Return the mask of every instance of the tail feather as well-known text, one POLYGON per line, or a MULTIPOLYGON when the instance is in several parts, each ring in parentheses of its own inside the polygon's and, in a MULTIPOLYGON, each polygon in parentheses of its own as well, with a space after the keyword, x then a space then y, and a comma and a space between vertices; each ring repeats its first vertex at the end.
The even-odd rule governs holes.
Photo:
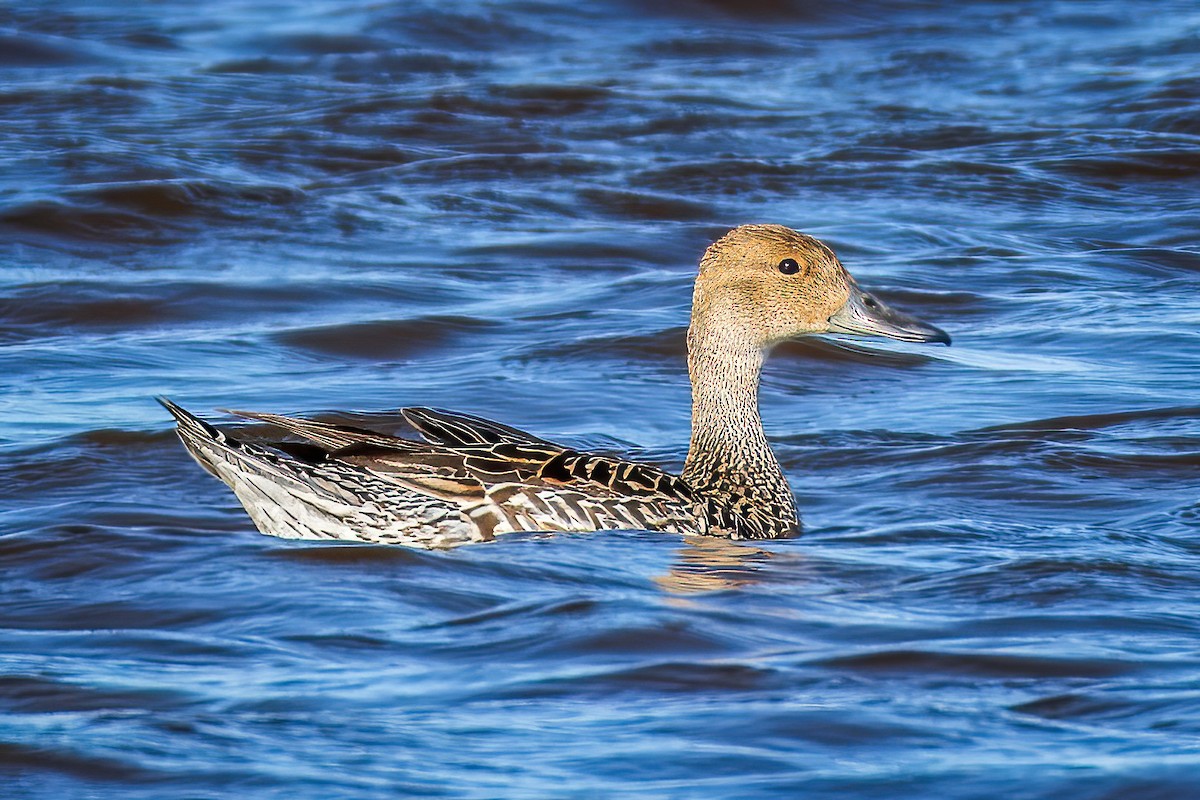
POLYGON ((223 432, 164 397, 158 399, 177 421, 177 433, 191 456, 208 472, 229 486, 263 533, 288 538, 338 538, 333 532, 339 529, 345 516, 352 512, 358 501, 328 485, 323 491, 305 474, 308 465, 285 457, 261 446, 243 442, 223 432), (298 514, 304 516, 303 524, 299 524, 298 514))
POLYGON ((181 431, 186 430, 191 433, 201 435, 215 440, 223 444, 227 441, 228 437, 218 429, 187 411, 164 396, 159 396, 154 399, 170 412, 175 419, 181 431))
MULTIPOLYGON (((424 547, 453 546, 481 538, 480 532, 461 512, 457 503, 409 488, 387 477, 337 459, 316 458, 319 446, 308 446, 299 459, 289 456, 287 448, 275 449, 251 442, 243 442, 207 423, 166 398, 156 398, 176 419, 178 435, 190 454, 208 472, 229 486, 262 533, 285 538, 330 539, 407 544, 424 547)), ((283 425, 297 433, 325 434, 325 441, 310 435, 317 445, 343 445, 342 436, 350 436, 352 446, 369 436, 316 423, 311 428, 283 425)), ((291 420, 270 415, 252 416, 276 424, 291 420)), ((368 434, 392 442, 406 441, 368 434)))
POLYGON ((176 432, 188 451, 202 468, 214 476, 224 480, 216 470, 215 465, 203 448, 204 443, 231 450, 231 445, 239 444, 218 429, 187 411, 164 396, 159 396, 154 399, 170 412, 176 422, 176 432))

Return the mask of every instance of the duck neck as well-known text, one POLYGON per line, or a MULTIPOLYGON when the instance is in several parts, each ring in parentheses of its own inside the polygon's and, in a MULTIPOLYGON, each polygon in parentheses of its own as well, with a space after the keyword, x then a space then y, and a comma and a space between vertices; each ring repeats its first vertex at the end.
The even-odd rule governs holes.
POLYGON ((779 464, 767 441, 758 406, 758 389, 765 353, 746 337, 738 337, 737 325, 710 324, 694 315, 688 333, 688 360, 692 389, 692 429, 690 445, 682 476, 697 492, 733 502, 736 507, 757 507, 755 516, 770 515, 783 532, 792 530, 796 516, 793 496, 779 464))

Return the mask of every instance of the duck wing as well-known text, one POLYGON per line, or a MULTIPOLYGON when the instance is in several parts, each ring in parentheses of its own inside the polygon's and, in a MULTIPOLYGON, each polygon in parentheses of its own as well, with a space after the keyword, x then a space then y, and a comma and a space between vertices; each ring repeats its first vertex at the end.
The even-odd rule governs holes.
POLYGON ((386 477, 410 489, 457 502, 486 539, 504 532, 538 530, 586 531, 609 529, 644 529, 695 532, 699 524, 691 489, 679 478, 653 466, 601 454, 583 453, 539 440, 455 446, 407 442, 399 447, 361 444, 329 453, 329 457, 386 477))
MULTIPOLYGON (((506 442, 527 443, 554 447, 552 443, 515 428, 480 417, 464 413, 425 407, 408 407, 399 409, 407 422, 429 442, 450 447, 498 444, 506 442)), ((338 449, 357 444, 367 444, 383 446, 408 440, 349 425, 328 423, 268 413, 228 410, 234 415, 271 424, 303 437, 326 449, 338 449)))
POLYGON ((264 413, 234 411, 238 416, 270 423, 310 440, 322 451, 314 454, 281 448, 294 455, 335 462, 365 470, 414 492, 455 503, 478 526, 482 539, 513 531, 546 530, 585 531, 608 529, 650 529, 695 533, 704 524, 689 486, 681 479, 654 466, 605 454, 581 452, 552 443, 520 430, 473 415, 428 408, 402 408, 403 415, 429 442, 414 441, 354 427, 264 413))

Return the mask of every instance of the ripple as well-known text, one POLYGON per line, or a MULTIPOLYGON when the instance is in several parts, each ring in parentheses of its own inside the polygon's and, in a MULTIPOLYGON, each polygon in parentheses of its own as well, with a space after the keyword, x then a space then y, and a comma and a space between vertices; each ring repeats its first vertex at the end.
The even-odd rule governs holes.
POLYGON ((887 650, 848 656, 842 656, 812 661, 812 665, 835 669, 845 669, 867 673, 882 673, 910 676, 928 674, 988 678, 1025 678, 1029 679, 1074 677, 1111 678, 1129 674, 1140 669, 1139 665, 1115 660, 1076 659, 998 654, 962 653, 910 650, 887 650))
POLYGON ((1024 422, 1011 423, 979 429, 976 433, 1033 433, 1060 432, 1078 430, 1091 431, 1145 421, 1185 419, 1200 419, 1200 406, 1175 406, 1126 411, 1118 411, 1093 414, 1058 417, 1024 422))
POLYGON ((55 772, 83 779, 109 781, 153 781, 161 777, 158 773, 134 764, 127 760, 78 754, 67 749, 42 748, 20 743, 0 742, 0 766, 18 773, 31 772, 55 772))
POLYGON ((501 691, 502 698, 527 699, 563 695, 607 695, 627 692, 664 694, 708 692, 747 692, 769 688, 779 684, 780 677, 773 671, 737 664, 712 664, 681 662, 666 662, 630 668, 566 677, 550 677, 534 682, 520 684, 501 691))
POLYGON ((286 331, 273 335, 275 340, 286 345, 332 356, 372 360, 408 359, 424 353, 469 342, 471 338, 483 335, 497 327, 496 323, 469 317, 440 315, 400 321, 371 321, 286 331))
POLYGON ((26 32, 12 32, 0 30, 0 67, 9 68, 39 68, 69 66, 100 63, 104 60, 96 53, 90 44, 61 37, 33 34, 26 32))
POLYGON ((586 189, 578 193, 582 202, 597 213, 639 220, 646 219, 680 221, 705 220, 712 216, 712 209, 708 205, 674 196, 606 189, 586 189))
POLYGON ((0 675, 0 704, 7 713, 25 714, 133 709, 155 712, 163 712, 194 703, 197 699, 182 692, 161 687, 106 689, 76 685, 34 676, 13 675, 0 675))
POLYGON ((1193 691, 1180 687, 1180 691, 1165 692, 1152 689, 1130 692, 1065 693, 1041 698, 1012 706, 1013 711, 1052 720, 1062 720, 1096 725, 1102 724, 1187 735, 1194 735, 1198 728, 1194 721, 1200 702, 1200 697, 1193 691))
POLYGON ((1142 150, 1119 152, 1104 157, 1084 156, 1038 162, 1036 166, 1054 172, 1085 180, 1098 181, 1114 185, 1140 181, 1180 181, 1193 179, 1200 175, 1200 157, 1193 149, 1165 149, 1161 150, 1142 150))
POLYGON ((304 196, 299 190, 280 186, 258 186, 170 180, 96 185, 68 190, 62 198, 38 200, 0 210, 0 224, 28 231, 69 238, 107 240, 115 233, 135 241, 163 244, 179 240, 183 234, 181 227, 190 221, 226 221, 238 219, 238 208, 267 205, 284 206, 296 203, 304 196))

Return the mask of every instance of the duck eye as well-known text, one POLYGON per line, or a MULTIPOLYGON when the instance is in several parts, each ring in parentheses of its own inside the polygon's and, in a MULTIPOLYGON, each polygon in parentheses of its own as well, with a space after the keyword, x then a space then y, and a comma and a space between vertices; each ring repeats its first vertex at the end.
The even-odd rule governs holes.
POLYGON ((786 275, 796 274, 800 268, 798 262, 792 258, 788 258, 783 260, 777 265, 780 272, 786 275))

